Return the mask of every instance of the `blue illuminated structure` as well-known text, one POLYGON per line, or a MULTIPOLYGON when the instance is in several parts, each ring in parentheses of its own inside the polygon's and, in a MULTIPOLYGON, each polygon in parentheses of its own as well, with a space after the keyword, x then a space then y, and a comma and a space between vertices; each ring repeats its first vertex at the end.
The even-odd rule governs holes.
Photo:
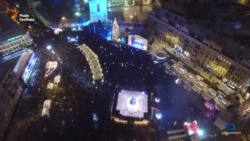
POLYGON ((111 40, 112 32, 110 30, 105 38, 106 38, 106 40, 110 41, 111 40))
POLYGON ((128 40, 128 45, 129 45, 136 48, 143 50, 147 50, 147 40, 138 35, 129 35, 128 40))
POLYGON ((22 35, 17 35, 19 36, 13 37, 7 40, 9 42, 14 40, 18 40, 17 39, 22 37, 22 35))
POLYGON ((158 111, 155 115, 158 120, 162 118, 162 114, 159 112, 158 111))
POLYGON ((200 129, 199 129, 197 133, 199 136, 203 136, 204 135, 204 131, 200 129))
POLYGON ((236 129, 236 125, 232 123, 226 123, 225 126, 229 131, 234 131, 236 129))
POLYGON ((91 22, 98 22, 99 20, 103 22, 103 21, 107 21, 108 19, 107 4, 107 0, 89 0, 88 3, 89 3, 90 19, 91 22))
POLYGON ((134 97, 133 96, 130 100, 130 104, 133 105, 137 104, 136 103, 136 98, 134 97))
POLYGON ((34 67, 36 63, 37 59, 37 58, 33 53, 27 65, 24 70, 23 75, 22 73, 22 78, 26 84, 28 83, 31 77, 33 70, 34 67))
POLYGON ((94 122, 97 122, 98 120, 98 118, 97 113, 92 113, 92 117, 94 122))

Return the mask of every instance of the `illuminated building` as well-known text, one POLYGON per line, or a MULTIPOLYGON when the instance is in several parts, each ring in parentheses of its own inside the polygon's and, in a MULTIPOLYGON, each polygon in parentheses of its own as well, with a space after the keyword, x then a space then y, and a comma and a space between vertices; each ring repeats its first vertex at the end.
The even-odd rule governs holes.
POLYGON ((129 35, 128 38, 128 45, 129 45, 136 48, 146 51, 147 50, 147 46, 148 42, 147 39, 145 39, 142 37, 138 35, 129 35))
POLYGON ((250 52, 250 48, 243 47, 240 43, 224 35, 229 35, 234 29, 223 30, 220 28, 210 30, 209 28, 202 26, 202 23, 198 24, 198 21, 194 22, 189 21, 183 17, 173 12, 161 8, 157 8, 152 11, 148 14, 148 19, 157 36, 164 41, 174 48, 174 52, 182 57, 179 59, 184 59, 198 65, 207 70, 212 74, 222 79, 226 80, 227 85, 233 88, 241 88, 245 87, 250 80, 250 60, 249 56, 250 52), (225 31, 231 32, 222 34, 225 31))
POLYGON ((0 58, 4 56, 8 55, 23 49, 29 45, 31 45, 33 41, 28 32, 27 32, 23 29, 19 27, 12 21, 7 17, 4 15, 0 14, 0 20, 1 18, 0 27, 0 58))
POLYGON ((2 139, 6 129, 7 129, 9 121, 14 111, 14 109, 17 103, 19 98, 24 91, 24 85, 28 83, 33 71, 37 59, 36 57, 31 50, 24 50, 20 55, 11 59, 7 60, 4 61, 0 63, 0 84, 1 82, 0 89, 0 97, 1 95, 0 104, 1 121, 0 128, 0 138, 2 139))
POLYGON ((116 7, 131 6, 135 6, 140 4, 141 5, 149 5, 151 2, 151 0, 108 0, 108 6, 111 7, 116 7))
POLYGON ((146 51, 151 44, 153 40, 153 35, 154 35, 152 30, 150 29, 152 28, 146 27, 143 24, 139 26, 134 26, 130 29, 132 30, 128 32, 128 43, 129 45, 146 51))
POLYGON ((112 30, 112 40, 118 41, 120 36, 119 26, 115 18, 114 20, 112 30))
POLYGON ((88 0, 89 5, 90 19, 91 22, 98 22, 99 20, 103 22, 103 21, 107 21, 108 19, 107 4, 107 0, 88 0))

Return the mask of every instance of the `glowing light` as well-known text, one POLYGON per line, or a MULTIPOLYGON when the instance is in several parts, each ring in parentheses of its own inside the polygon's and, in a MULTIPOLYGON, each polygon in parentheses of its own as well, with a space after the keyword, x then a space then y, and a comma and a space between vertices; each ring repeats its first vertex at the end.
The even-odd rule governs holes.
POLYGON ((112 31, 108 32, 108 35, 104 38, 108 41, 112 40, 111 39, 112 33, 110 32, 112 31))
POLYGON ((51 44, 50 46, 49 44, 46 48, 49 50, 53 49, 52 48, 51 44))
POLYGON ((66 20, 66 17, 64 16, 60 19, 62 20, 66 20))
POLYGON ((166 39, 172 43, 170 44, 178 44, 179 42, 179 37, 172 35, 166 35, 166 39))
POLYGON ((11 19, 15 21, 16 21, 17 18, 19 13, 21 13, 15 8, 9 10, 12 14, 11 19))
POLYGON ((98 121, 98 117, 96 113, 94 113, 92 114, 93 118, 93 121, 96 122, 98 121))
POLYGON ((119 27, 119 26, 117 22, 115 17, 113 24, 112 31, 112 39, 116 41, 118 41, 120 36, 119 27))
POLYGON ((159 103, 160 102, 160 98, 157 97, 154 99, 156 103, 159 103))
POLYGON ((41 116, 49 116, 50 114, 49 113, 51 105, 51 100, 49 99, 47 100, 45 100, 43 104, 43 108, 42 111, 41 116))
POLYGON ((21 37, 22 37, 22 35, 18 35, 18 36, 8 39, 8 41, 12 41, 17 39, 21 37))
POLYGON ((32 56, 28 64, 25 68, 25 70, 22 76, 23 79, 25 83, 27 83, 31 76, 32 72, 32 71, 37 60, 37 59, 33 53, 32 56))
POLYGON ((121 39, 120 37, 120 42, 125 43, 126 43, 126 39, 122 37, 121 39))
POLYGON ((198 133, 199 129, 197 121, 196 120, 192 122, 184 122, 184 125, 188 132, 188 135, 192 135, 198 133))
POLYGON ((90 0, 92 1, 88 1, 89 5, 90 19, 93 22, 97 22, 98 20, 103 21, 107 21, 108 17, 107 0, 90 0))
POLYGON ((55 60, 54 62, 49 61, 47 62, 45 67, 47 71, 45 73, 45 77, 47 77, 51 74, 52 74, 53 71, 57 68, 58 64, 55 60))
POLYGON ((58 84, 60 82, 61 78, 61 77, 62 76, 58 75, 54 77, 54 83, 58 84))
POLYGON ((82 26, 86 26, 90 24, 91 21, 87 21, 83 23, 82 22, 82 26))
POLYGON ((155 115, 157 119, 161 119, 162 118, 162 114, 160 113, 156 113, 155 115))
POLYGON ((210 61, 209 64, 211 70, 216 73, 222 76, 225 76, 227 74, 228 70, 227 68, 223 66, 219 63, 218 63, 215 61, 210 61))
POLYGON ((63 29, 58 28, 57 27, 54 31, 54 34, 58 34, 63 31, 61 30, 63 29))
POLYGON ((129 45, 142 50, 147 50, 147 46, 148 42, 147 40, 138 35, 129 35, 128 38, 128 45, 129 45))
POLYGON ((75 16, 81 16, 81 13, 77 12, 76 11, 75 16))
POLYGON ((179 78, 178 77, 175 81, 175 83, 179 85, 180 83, 181 85, 181 79, 179 78))
POLYGON ((200 129, 199 129, 197 133, 199 136, 203 136, 204 135, 204 131, 200 129))

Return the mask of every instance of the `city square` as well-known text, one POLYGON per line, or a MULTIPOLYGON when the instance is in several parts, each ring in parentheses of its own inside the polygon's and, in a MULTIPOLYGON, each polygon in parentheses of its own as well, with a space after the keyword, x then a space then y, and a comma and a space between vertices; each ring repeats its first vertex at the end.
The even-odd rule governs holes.
MULTIPOLYGON (((190 62, 193 51, 181 44, 182 39, 170 33, 166 36, 161 34, 157 35, 154 28, 164 26, 160 21, 158 26, 154 26, 158 19, 153 17, 165 12, 157 3, 155 8, 148 0, 143 3, 136 1, 124 1, 124 5, 120 3, 105 3, 106 13, 102 11, 103 4, 96 1, 88 1, 97 7, 97 11, 101 11, 100 15, 91 12, 91 5, 89 11, 90 15, 80 14, 83 9, 75 7, 75 17, 68 17, 61 19, 60 23, 41 18, 35 19, 40 23, 29 23, 20 20, 21 25, 29 31, 29 33, 23 33, 28 47, 22 51, 10 50, 1 60, 1 64, 17 62, 13 70, 23 81, 22 90, 16 98, 12 96, 8 106, 2 106, 1 110, 6 112, 0 115, 0 120, 2 128, 1 139, 5 141, 28 140, 66 140, 105 140, 109 141, 124 140, 154 141, 163 140, 198 140, 210 140, 217 141, 246 139, 249 133, 248 125, 249 121, 249 102, 243 94, 246 86, 239 86, 228 77, 222 79, 216 75, 226 76, 227 70, 220 65, 211 61, 206 64, 190 62), (74 23, 76 17, 82 17, 88 19, 83 23, 74 23), (240 99, 235 101, 233 94, 240 99), (19 69, 24 68, 23 74, 19 69), (115 7, 119 4, 123 6, 115 7)), ((171 18, 160 18, 160 20, 171 22, 171 18)), ((178 26, 175 28, 186 32, 185 28, 178 26)), ((23 15, 25 8, 18 8, 23 15)), ((19 36, 7 41, 19 40, 19 36)), ((11 79, 8 73, 4 79, 11 79)), ((7 87, 3 80, 3 87, 7 87)), ((17 85, 12 81, 10 85, 17 85)), ((35 2, 29 1, 28 5, 35 2)), ((160 33, 166 31, 162 29, 160 33)), ((248 77, 248 72, 244 75, 248 77)))

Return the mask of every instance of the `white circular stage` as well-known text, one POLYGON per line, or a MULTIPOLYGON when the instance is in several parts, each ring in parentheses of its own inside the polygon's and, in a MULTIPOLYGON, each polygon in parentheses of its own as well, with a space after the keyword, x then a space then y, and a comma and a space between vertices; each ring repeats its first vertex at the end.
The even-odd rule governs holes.
POLYGON ((168 56, 166 52, 162 50, 158 51, 156 51, 153 55, 153 59, 154 63, 160 63, 165 61, 167 57, 168 56))

